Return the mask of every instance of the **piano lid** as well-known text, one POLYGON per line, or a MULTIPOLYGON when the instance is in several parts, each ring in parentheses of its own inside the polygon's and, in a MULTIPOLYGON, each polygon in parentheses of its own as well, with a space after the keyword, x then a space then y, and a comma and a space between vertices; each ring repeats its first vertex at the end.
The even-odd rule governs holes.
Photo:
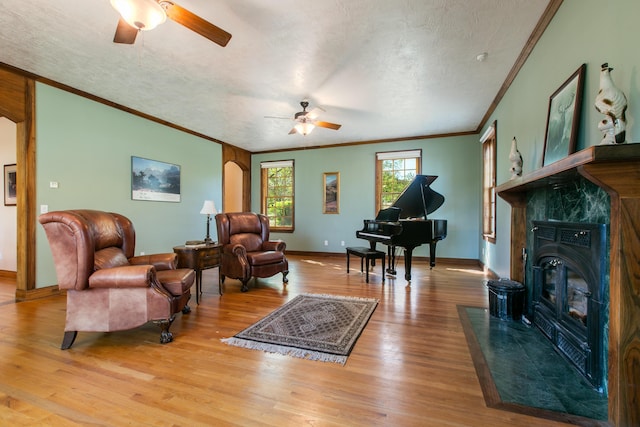
POLYGON ((413 181, 409 184, 392 205, 392 207, 401 208, 400 218, 422 218, 426 219, 428 214, 430 214, 439 208, 444 203, 445 197, 430 188, 430 184, 439 176, 423 175, 416 175, 413 181))
POLYGON ((377 215, 375 221, 393 222, 397 222, 399 220, 402 209, 393 206, 386 209, 380 210, 377 215))

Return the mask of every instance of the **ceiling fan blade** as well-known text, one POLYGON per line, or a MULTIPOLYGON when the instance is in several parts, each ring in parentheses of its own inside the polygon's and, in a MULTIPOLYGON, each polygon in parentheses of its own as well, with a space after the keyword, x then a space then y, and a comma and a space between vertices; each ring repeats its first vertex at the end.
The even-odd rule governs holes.
POLYGON ((165 7, 167 16, 174 21, 197 33, 223 47, 227 45, 232 36, 231 34, 212 24, 189 11, 174 3, 169 1, 160 1, 165 7))
POLYGON ((323 112, 325 112, 325 110, 320 107, 316 107, 307 113, 307 117, 311 119, 315 119, 323 112))
POLYGON ((274 116, 264 116, 264 118, 278 119, 291 120, 292 120, 291 117, 274 116))
POLYGON ((333 123, 321 121, 315 121, 314 124, 319 127, 327 128, 331 129, 336 130, 340 129, 341 126, 342 125, 333 123))
POLYGON ((290 135, 292 134, 296 134, 297 132, 298 131, 294 128, 296 127, 292 128, 288 134, 290 135))
POLYGON ((120 18, 118 22, 117 28, 114 37, 113 42, 117 43, 126 44, 132 44, 134 43, 139 30, 133 27, 127 23, 124 19, 120 18))

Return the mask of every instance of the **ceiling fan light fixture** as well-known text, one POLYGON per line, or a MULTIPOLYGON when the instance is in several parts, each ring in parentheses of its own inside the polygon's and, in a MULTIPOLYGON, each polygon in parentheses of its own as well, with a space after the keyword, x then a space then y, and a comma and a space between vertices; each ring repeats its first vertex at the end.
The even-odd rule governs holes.
POLYGON ((161 5, 154 0, 110 0, 112 6, 129 25, 140 30, 150 30, 165 22, 167 16, 165 11, 161 5))
POLYGON ((298 133, 303 134, 301 135, 305 136, 311 132, 315 127, 313 123, 305 121, 296 124, 294 127, 298 133))

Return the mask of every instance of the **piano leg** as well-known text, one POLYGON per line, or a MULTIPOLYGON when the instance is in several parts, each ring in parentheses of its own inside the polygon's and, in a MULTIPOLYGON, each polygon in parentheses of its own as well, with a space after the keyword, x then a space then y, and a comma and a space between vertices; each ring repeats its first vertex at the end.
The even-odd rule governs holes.
POLYGON ((405 248, 405 252, 404 256, 405 262, 405 280, 410 281, 411 279, 411 270, 412 254, 413 248, 405 248))
POLYGON ((430 268, 431 270, 434 266, 435 268, 436 260, 436 245, 437 241, 433 240, 435 241, 430 242, 430 268))
MULTIPOLYGON (((373 251, 377 250, 376 249, 376 242, 372 241, 370 241, 370 249, 373 251)), ((372 267, 375 267, 375 259, 372 259, 371 262, 372 267)), ((361 266, 361 272, 362 270, 362 264, 361 266)))
POLYGON ((391 275, 396 275, 395 265, 395 246, 387 246, 388 250, 388 258, 389 262, 388 267, 386 270, 387 273, 391 275))

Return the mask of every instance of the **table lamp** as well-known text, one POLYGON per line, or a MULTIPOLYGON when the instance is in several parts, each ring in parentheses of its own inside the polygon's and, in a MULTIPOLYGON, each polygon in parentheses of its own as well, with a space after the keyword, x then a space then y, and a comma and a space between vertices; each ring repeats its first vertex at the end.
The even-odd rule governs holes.
POLYGON ((205 200, 202 208, 200 214, 207 214, 206 227, 206 237, 204 241, 207 245, 208 244, 214 243, 210 237, 210 227, 211 215, 216 215, 217 211, 213 200, 205 200))

